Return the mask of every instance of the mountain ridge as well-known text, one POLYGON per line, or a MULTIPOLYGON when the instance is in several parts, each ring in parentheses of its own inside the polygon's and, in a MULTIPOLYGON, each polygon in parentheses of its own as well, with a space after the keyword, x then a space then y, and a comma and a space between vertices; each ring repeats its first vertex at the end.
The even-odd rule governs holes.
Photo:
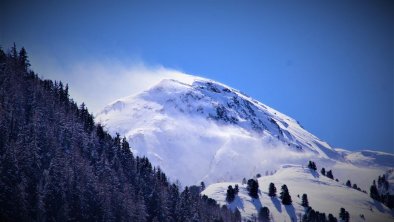
POLYGON ((165 79, 154 86, 140 93, 117 100, 107 106, 95 118, 113 134, 119 133, 126 136, 136 154, 148 156, 154 164, 162 167, 168 172, 170 177, 178 176, 181 181, 187 184, 194 184, 200 181, 212 182, 225 180, 233 177, 238 179, 255 173, 274 170, 289 159, 291 163, 305 163, 307 159, 319 160, 326 163, 343 162, 348 162, 343 154, 337 151, 326 142, 305 130, 296 120, 248 96, 240 91, 213 80, 189 75, 176 79, 165 79), (234 161, 246 170, 234 169, 230 164, 234 161), (194 152, 195 156, 182 154, 194 152), (187 159, 196 159, 201 161, 187 161, 187 159), (200 170, 193 168, 198 163, 200 170), (206 153, 202 153, 201 146, 205 149, 206 153), (274 162, 275 156, 278 163, 274 162))

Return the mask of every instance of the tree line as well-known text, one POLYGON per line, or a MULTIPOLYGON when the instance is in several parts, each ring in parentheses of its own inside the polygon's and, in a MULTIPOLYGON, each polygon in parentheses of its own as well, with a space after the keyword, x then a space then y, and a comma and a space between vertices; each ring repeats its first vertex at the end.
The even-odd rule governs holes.
POLYGON ((111 137, 101 125, 95 124, 93 116, 84 104, 78 105, 69 96, 69 87, 61 82, 42 79, 31 69, 25 48, 18 50, 15 45, 5 53, 0 47, 0 217, 0 221, 241 221, 240 216, 233 213, 225 207, 220 207, 214 200, 202 195, 191 187, 181 188, 179 184, 171 183, 161 168, 154 167, 146 157, 134 156, 126 139, 119 136, 111 137))

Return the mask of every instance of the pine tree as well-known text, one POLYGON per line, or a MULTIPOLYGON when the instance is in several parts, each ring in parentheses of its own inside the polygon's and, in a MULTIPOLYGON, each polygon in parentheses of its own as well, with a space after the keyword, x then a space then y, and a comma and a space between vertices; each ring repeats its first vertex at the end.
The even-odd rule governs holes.
POLYGON ((309 202, 308 201, 307 194, 304 193, 302 196, 302 204, 300 204, 304 207, 309 207, 309 202))
POLYGON ((258 198, 258 188, 259 186, 257 180, 251 179, 249 179, 247 183, 247 187, 248 193, 252 198, 258 198))
POLYGON ((346 186, 351 187, 352 185, 350 180, 347 180, 346 185, 346 186))
POLYGON ((350 218, 350 216, 348 212, 343 208, 341 208, 340 211, 339 215, 339 219, 344 222, 349 222, 350 218))
POLYGON ((270 217, 269 216, 270 212, 268 207, 261 207, 258 214, 258 221, 261 222, 268 222, 270 221, 270 217))
POLYGON ((235 195, 238 195, 239 191, 239 187, 238 184, 235 184, 235 189, 234 187, 235 195))
POLYGON ((327 175, 326 174, 325 168, 322 168, 321 170, 321 174, 323 175, 327 175))
POLYGON ((206 187, 204 181, 201 181, 200 185, 201 191, 204 191, 206 187))
POLYGON ((231 185, 229 186, 228 187, 226 195, 226 200, 228 203, 232 203, 230 202, 234 201, 235 197, 235 191, 231 185))
POLYGON ((316 171, 317 169, 315 162, 311 161, 309 161, 308 165, 308 169, 309 168, 316 171))
POLYGON ((335 179, 334 178, 332 171, 333 170, 329 170, 326 174, 327 177, 331 179, 335 179))
POLYGON ((335 217, 331 214, 329 214, 328 217, 328 222, 337 222, 337 218, 335 217))
POLYGON ((276 195, 276 193, 277 191, 275 186, 274 183, 270 183, 269 188, 268 195, 271 197, 275 197, 276 195))
POLYGON ((374 179, 373 184, 370 188, 370 196, 371 198, 379 201, 380 200, 380 196, 378 190, 376 186, 376 183, 374 179))
POLYGON ((16 45, 14 41, 12 48, 11 46, 11 54, 10 56, 13 61, 14 59, 14 65, 16 61, 17 61, 18 57, 18 55, 16 45))
POLYGON ((22 47, 19 53, 19 59, 18 57, 20 65, 26 72, 27 70, 30 66, 30 64, 28 58, 27 53, 24 47, 22 47))
POLYGON ((280 199, 282 200, 282 204, 286 205, 290 205, 292 204, 292 200, 287 187, 284 183, 284 186, 283 184, 281 188, 280 199))

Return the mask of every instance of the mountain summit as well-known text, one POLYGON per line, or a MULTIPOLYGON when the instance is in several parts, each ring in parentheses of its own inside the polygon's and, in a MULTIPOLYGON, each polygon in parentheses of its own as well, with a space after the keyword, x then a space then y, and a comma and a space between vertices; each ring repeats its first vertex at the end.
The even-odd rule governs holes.
POLYGON ((138 94, 120 99, 106 106, 95 118, 112 133, 126 136, 136 154, 147 156, 152 162, 165 170, 170 177, 180 179, 182 183, 193 184, 202 180, 210 182, 233 179, 239 179, 260 172, 275 170, 280 164, 292 162, 303 163, 307 158, 318 159, 342 159, 341 155, 328 144, 307 131, 295 120, 256 100, 237 90, 215 81, 199 77, 186 75, 180 79, 165 79, 149 89, 138 94))

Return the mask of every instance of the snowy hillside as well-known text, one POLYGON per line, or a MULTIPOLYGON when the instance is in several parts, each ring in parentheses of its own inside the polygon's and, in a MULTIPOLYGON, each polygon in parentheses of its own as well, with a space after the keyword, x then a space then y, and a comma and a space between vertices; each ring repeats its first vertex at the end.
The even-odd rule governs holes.
POLYGON ((256 216, 259 209, 265 206, 269 208, 272 217, 274 221, 299 221, 304 212, 304 207, 301 206, 301 200, 297 195, 301 196, 306 193, 309 201, 309 205, 315 210, 326 213, 327 216, 330 213, 338 218, 339 211, 341 207, 345 208, 350 214, 350 221, 382 221, 394 221, 393 212, 381 203, 370 198, 369 195, 351 188, 345 186, 305 167, 294 165, 284 165, 278 172, 271 176, 264 176, 258 179, 259 187, 259 199, 254 199, 249 196, 245 185, 235 182, 217 183, 209 186, 201 193, 216 200, 222 205, 227 204, 226 199, 227 186, 238 184, 240 190, 234 201, 228 205, 231 209, 238 208, 244 218, 251 219, 253 215, 256 216), (286 184, 288 188, 293 201, 293 205, 283 205, 278 197, 268 197, 268 187, 271 182, 275 184, 279 194, 281 185, 286 184), (360 217, 360 213, 364 215, 365 220, 360 217))
MULTIPOLYGON (((337 166, 348 169, 354 166, 346 160, 346 155, 333 149, 330 145, 308 132, 295 120, 247 96, 239 91, 217 82, 199 77, 185 75, 177 79, 166 79, 149 89, 139 94, 120 99, 107 106, 95 118, 113 134, 118 133, 128 139, 135 154, 147 156, 154 165, 158 165, 173 179, 179 179, 183 185, 196 184, 203 180, 207 183, 235 180, 240 180, 244 177, 251 177, 259 173, 263 174, 278 169, 281 164, 303 164, 311 159, 327 167, 337 166), (345 167, 337 163, 344 163, 345 167)), ((365 177, 364 186, 369 186, 372 180, 387 169, 376 168, 370 176, 365 177)))
POLYGON ((394 154, 391 154, 383 152, 367 150, 364 150, 355 152, 351 152, 347 150, 343 149, 334 149, 342 155, 344 159, 356 165, 367 166, 381 166, 394 167, 394 154))

